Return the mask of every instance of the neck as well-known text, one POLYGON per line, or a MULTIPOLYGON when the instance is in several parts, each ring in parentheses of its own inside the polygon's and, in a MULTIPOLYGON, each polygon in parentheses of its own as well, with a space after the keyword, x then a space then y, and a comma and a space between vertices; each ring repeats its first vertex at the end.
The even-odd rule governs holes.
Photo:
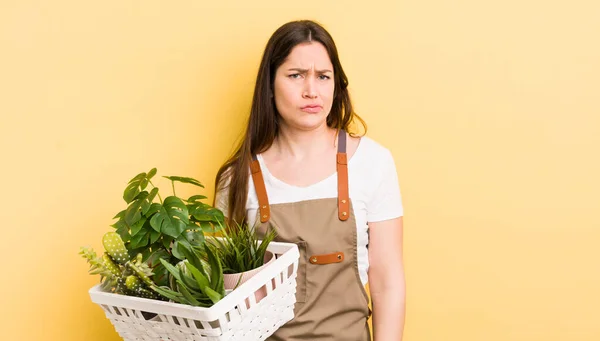
POLYGON ((273 145, 280 156, 285 156, 293 159, 300 160, 323 154, 323 152, 327 151, 331 148, 336 148, 337 144, 336 138, 336 130, 328 127, 324 124, 323 126, 309 131, 305 131, 296 129, 292 129, 286 126, 281 126, 278 135, 275 139, 273 145))

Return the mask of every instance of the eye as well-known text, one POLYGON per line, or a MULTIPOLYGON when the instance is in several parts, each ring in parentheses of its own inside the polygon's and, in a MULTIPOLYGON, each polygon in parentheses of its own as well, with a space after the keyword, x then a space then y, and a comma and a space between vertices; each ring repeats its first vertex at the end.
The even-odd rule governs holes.
POLYGON ((292 74, 287 77, 294 79, 295 79, 299 78, 300 74, 296 73, 297 74, 292 74))
POLYGON ((323 80, 327 80, 331 78, 330 77, 326 75, 321 75, 320 74, 319 79, 323 80))

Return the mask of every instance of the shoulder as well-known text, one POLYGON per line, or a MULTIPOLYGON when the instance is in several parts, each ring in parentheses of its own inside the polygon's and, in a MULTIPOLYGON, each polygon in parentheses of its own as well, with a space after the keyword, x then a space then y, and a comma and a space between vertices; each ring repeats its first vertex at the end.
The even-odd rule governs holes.
POLYGON ((393 164, 394 162, 393 156, 390 150, 386 147, 380 143, 373 139, 367 136, 361 136, 355 155, 357 156, 357 162, 366 163, 370 164, 371 166, 389 164, 393 164))

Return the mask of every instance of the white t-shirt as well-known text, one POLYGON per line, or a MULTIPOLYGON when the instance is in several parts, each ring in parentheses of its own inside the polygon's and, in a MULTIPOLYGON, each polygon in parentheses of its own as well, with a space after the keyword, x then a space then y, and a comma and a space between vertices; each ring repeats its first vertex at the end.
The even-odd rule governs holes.
MULTIPOLYGON (((368 230, 368 223, 382 221, 397 218, 403 216, 403 208, 395 163, 389 150, 368 137, 363 136, 354 154, 348 162, 349 190, 357 225, 357 254, 359 275, 364 286, 368 281, 369 262, 367 246, 369 241, 368 230)), ((274 177, 266 167, 261 155, 257 155, 263 175, 269 202, 273 204, 296 202, 308 200, 337 197, 337 172, 323 180, 307 187, 299 187, 288 184, 274 177)), ((246 207, 248 223, 252 226, 256 221, 259 204, 253 182, 250 178, 248 197, 246 207)), ((226 191, 222 191, 216 195, 216 207, 227 213, 227 198, 226 191)))

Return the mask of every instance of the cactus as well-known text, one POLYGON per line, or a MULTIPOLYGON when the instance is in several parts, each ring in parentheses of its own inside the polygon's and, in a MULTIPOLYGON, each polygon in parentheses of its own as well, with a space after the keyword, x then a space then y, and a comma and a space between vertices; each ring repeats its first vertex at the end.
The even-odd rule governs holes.
POLYGON ((128 275, 125 281, 125 284, 128 290, 136 296, 153 299, 160 299, 160 296, 156 293, 145 288, 143 284, 137 276, 133 275, 128 275))
POLYGON ((130 261, 128 252, 120 236, 115 232, 109 232, 104 235, 103 240, 103 244, 106 251, 110 256, 110 257, 121 265, 123 265, 133 271, 146 285, 150 286, 155 285, 149 277, 149 275, 142 270, 137 264, 141 264, 141 254, 137 258, 137 262, 135 263, 130 261))
POLYGON ((156 285, 150 278, 153 274, 148 264, 143 262, 141 254, 137 255, 134 259, 130 259, 129 254, 120 236, 114 232, 108 232, 103 237, 103 244, 106 252, 99 259, 93 250, 83 247, 81 253, 91 265, 90 272, 103 275, 103 288, 116 293, 152 299, 165 300, 170 299, 176 302, 196 306, 210 307, 224 297, 223 277, 221 264, 209 248, 205 249, 209 258, 205 261, 195 249, 182 246, 182 251, 186 258, 174 266, 163 259, 159 259, 170 275, 169 281, 170 287, 156 285))
POLYGON ((129 261, 129 255, 123 241, 119 235, 115 232, 107 232, 103 237, 103 245, 107 253, 119 264, 124 265, 129 261))
POLYGON ((117 293, 153 299, 165 300, 166 299, 148 288, 156 286, 150 278, 153 273, 147 264, 143 263, 141 254, 138 254, 132 262, 129 257, 127 250, 120 236, 114 232, 108 232, 103 237, 103 244, 106 252, 101 257, 97 257, 95 252, 90 248, 82 247, 80 253, 90 264, 90 274, 101 274, 102 289, 117 293))
POLYGON ((108 253, 104 253, 102 258, 104 266, 114 277, 121 277, 122 273, 117 264, 114 263, 112 259, 109 255, 108 253))

